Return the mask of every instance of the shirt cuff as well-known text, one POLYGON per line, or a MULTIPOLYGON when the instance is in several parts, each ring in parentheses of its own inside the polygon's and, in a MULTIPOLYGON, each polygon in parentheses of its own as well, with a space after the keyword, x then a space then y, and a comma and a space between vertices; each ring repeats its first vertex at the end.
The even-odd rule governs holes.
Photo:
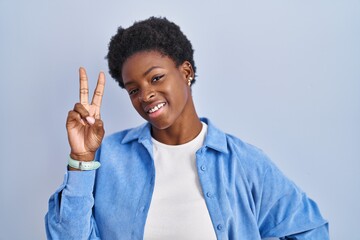
POLYGON ((64 178, 64 186, 63 193, 61 194, 65 194, 68 196, 88 196, 88 195, 93 193, 94 184, 95 180, 95 175, 96 171, 94 170, 90 170, 92 171, 67 171, 64 178))

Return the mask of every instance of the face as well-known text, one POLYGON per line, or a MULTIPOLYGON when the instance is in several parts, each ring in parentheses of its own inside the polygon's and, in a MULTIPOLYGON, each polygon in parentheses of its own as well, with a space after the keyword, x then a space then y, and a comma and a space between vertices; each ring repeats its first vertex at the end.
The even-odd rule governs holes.
POLYGON ((190 88, 187 83, 189 78, 193 76, 192 68, 188 62, 184 62, 181 66, 177 67, 172 59, 156 51, 143 51, 130 56, 125 62, 123 66, 122 73, 125 88, 129 95, 132 103, 137 112, 155 128, 160 130, 168 128, 174 125, 183 123, 194 111, 194 107, 192 103, 190 88))

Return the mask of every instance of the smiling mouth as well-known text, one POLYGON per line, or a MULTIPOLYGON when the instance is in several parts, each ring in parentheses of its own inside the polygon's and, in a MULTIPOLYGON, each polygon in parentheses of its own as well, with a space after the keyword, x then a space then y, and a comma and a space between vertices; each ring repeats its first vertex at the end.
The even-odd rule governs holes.
POLYGON ((148 114, 154 113, 155 112, 162 108, 165 104, 166 103, 160 103, 158 104, 152 108, 147 111, 148 114))

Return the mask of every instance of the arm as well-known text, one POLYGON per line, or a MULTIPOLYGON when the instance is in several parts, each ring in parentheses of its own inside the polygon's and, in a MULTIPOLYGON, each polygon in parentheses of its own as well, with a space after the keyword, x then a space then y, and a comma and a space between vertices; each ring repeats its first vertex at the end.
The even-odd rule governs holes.
POLYGON ((288 179, 271 163, 264 176, 262 189, 260 193, 262 201, 260 209, 259 225, 261 231, 262 237, 278 237, 282 239, 310 240, 314 239, 329 240, 328 225, 327 220, 324 220, 316 203, 297 187, 293 182, 288 179))
POLYGON ((307 240, 312 239, 316 240, 319 239, 326 240, 330 239, 329 236, 328 225, 327 223, 323 225, 322 225, 319 227, 300 233, 292 235, 282 238, 279 239, 281 240, 307 240))
POLYGON ((93 193, 92 195, 95 176, 95 171, 88 171, 84 172, 76 171, 68 171, 65 176, 64 183, 51 197, 49 201, 49 210, 45 217, 47 239, 100 239, 98 236, 96 223, 92 215, 92 209, 94 202, 93 193))
MULTIPOLYGON (((95 220, 92 214, 94 202, 93 191, 95 176, 95 170, 89 171, 77 171, 77 169, 69 168, 62 186, 51 197, 49 201, 49 210, 45 217, 46 227, 46 231, 48 239, 98 239, 95 220)), ((81 67, 79 71, 80 87, 80 103, 75 104, 75 108, 68 113, 66 125, 68 135, 68 139, 71 150, 70 155, 72 159, 83 161, 90 161, 94 160, 95 154, 101 143, 104 136, 103 122, 100 118, 100 109, 105 83, 105 76, 100 72, 97 84, 91 104, 88 103, 88 81, 85 70, 81 67)))

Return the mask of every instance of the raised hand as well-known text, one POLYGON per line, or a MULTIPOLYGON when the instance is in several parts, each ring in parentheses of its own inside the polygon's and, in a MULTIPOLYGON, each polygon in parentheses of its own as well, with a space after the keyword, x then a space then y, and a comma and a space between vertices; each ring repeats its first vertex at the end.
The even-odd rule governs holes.
POLYGON ((95 89, 91 104, 87 101, 89 100, 88 80, 86 72, 84 68, 79 68, 80 90, 80 103, 76 103, 73 110, 69 111, 67 119, 66 125, 71 152, 70 155, 73 159, 85 161, 89 161, 94 160, 95 153, 101 143, 105 133, 102 120, 100 118, 100 111, 103 93, 104 93, 105 81, 105 76, 103 72, 100 72, 98 79, 97 85, 95 89))

